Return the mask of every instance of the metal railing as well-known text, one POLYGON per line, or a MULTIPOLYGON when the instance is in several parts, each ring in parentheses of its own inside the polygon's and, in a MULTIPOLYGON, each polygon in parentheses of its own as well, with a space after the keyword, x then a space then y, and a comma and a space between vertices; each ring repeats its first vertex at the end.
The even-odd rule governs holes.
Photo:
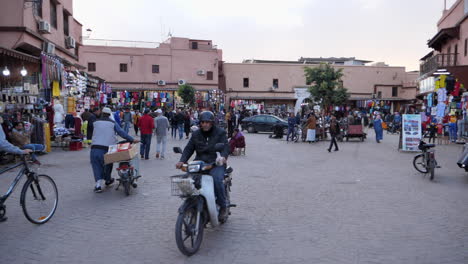
POLYGON ((420 74, 422 75, 433 72, 440 68, 444 67, 457 66, 457 53, 451 53, 447 54, 438 54, 428 59, 421 63, 420 68, 420 74))

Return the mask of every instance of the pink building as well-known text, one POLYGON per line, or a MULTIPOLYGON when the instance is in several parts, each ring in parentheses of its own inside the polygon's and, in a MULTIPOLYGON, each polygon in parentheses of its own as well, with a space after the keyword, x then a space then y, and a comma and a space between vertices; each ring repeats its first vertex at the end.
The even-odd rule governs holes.
POLYGON ((222 64, 222 51, 212 44, 212 40, 197 40, 173 37, 153 48, 144 48, 109 46, 96 46, 85 45, 80 50, 80 63, 87 66, 87 71, 104 79, 112 86, 113 90, 142 91, 176 91, 180 84, 190 84, 199 92, 219 91, 219 69, 222 64))
POLYGON ((28 2, 19 0, 2 0, 2 7, 0 10, 0 47, 20 52, 38 57, 42 51, 60 57, 64 63, 70 66, 78 66, 78 51, 81 44, 82 26, 73 16, 72 0, 48 0, 32 2, 28 2))
POLYGON ((463 84, 468 85, 468 0, 457 0, 449 9, 444 10, 442 16, 437 24, 437 34, 430 39, 427 44, 433 50, 421 59, 421 88, 420 93, 427 93, 434 90, 434 85, 432 80, 434 72, 442 70, 446 70, 449 72, 463 84))
MULTIPOLYGON (((268 112, 284 105, 288 111, 298 111, 302 102, 309 97, 304 72, 304 67, 316 67, 316 64, 307 65, 299 61, 247 61, 243 63, 224 63, 224 73, 226 77, 226 89, 231 106, 243 101, 257 105, 262 105, 268 112)), ((418 72, 406 72, 404 67, 376 66, 354 65, 349 66, 342 64, 332 63, 333 67, 343 69, 343 87, 347 88, 351 96, 350 105, 354 107, 362 106, 364 102, 373 98, 391 103, 391 110, 397 110, 406 102, 415 99, 416 93, 416 78, 420 76, 418 72)))

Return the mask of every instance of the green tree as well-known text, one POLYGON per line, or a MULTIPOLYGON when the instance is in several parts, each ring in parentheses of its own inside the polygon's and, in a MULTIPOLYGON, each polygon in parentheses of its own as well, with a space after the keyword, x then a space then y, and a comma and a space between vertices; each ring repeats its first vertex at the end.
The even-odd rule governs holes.
POLYGON ((195 103, 195 90, 191 85, 185 84, 179 86, 177 93, 182 99, 184 104, 191 106, 193 106, 195 103))
POLYGON ((320 104, 321 108, 328 111, 329 107, 335 105, 340 105, 346 102, 349 98, 349 94, 346 88, 342 87, 341 79, 343 76, 342 69, 336 69, 328 64, 320 64, 320 66, 312 68, 308 67, 304 68, 305 75, 307 84, 311 84, 308 89, 311 95, 311 99, 315 102, 320 104))

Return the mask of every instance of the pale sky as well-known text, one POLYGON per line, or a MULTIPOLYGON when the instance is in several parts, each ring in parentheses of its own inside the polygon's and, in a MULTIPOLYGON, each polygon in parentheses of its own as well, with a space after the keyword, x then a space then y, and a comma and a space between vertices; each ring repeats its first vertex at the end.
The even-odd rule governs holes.
MULTIPOLYGON (((149 41, 160 42, 166 39, 170 29, 173 36, 197 39, 209 39, 223 51, 223 60, 227 62, 240 62, 244 59, 295 60, 301 57, 351 57, 378 62, 383 61, 392 66, 406 66, 408 71, 419 69, 419 59, 431 51, 425 43, 437 33, 436 24, 442 14, 444 0, 289 0, 285 1, 267 0, 191 0, 74 0, 74 15, 83 25, 83 29, 92 28, 91 38, 149 41)), ((448 0, 448 5, 452 4, 456 0, 448 0)))

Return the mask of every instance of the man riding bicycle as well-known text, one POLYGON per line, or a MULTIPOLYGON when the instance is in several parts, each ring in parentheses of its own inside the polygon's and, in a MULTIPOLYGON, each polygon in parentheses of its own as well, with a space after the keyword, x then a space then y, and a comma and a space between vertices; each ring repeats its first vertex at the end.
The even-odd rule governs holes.
POLYGON ((195 151, 196 153, 195 160, 199 160, 208 163, 225 164, 222 166, 216 166, 208 172, 213 177, 215 193, 217 199, 217 203, 220 207, 219 219, 225 219, 227 215, 227 206, 225 188, 223 183, 226 167, 225 165, 228 157, 229 149, 226 133, 223 129, 219 128, 214 125, 215 117, 211 111, 205 111, 200 114, 200 129, 193 132, 192 136, 184 150, 179 162, 175 165, 178 169, 182 168, 183 164, 188 162, 188 161, 195 151), (221 143, 225 144, 225 149, 220 153, 222 157, 218 161, 215 146, 217 143, 221 143))

